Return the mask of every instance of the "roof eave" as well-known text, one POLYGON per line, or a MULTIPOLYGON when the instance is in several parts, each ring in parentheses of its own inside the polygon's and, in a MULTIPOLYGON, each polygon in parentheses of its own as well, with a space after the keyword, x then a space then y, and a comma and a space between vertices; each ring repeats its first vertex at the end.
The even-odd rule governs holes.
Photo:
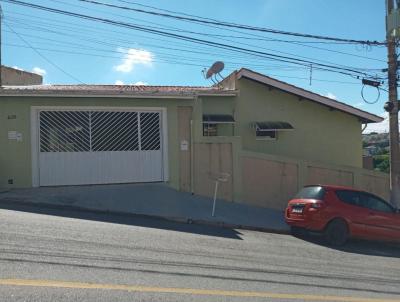
POLYGON ((237 91, 221 92, 196 92, 174 93, 157 92, 141 93, 135 93, 117 92, 113 93, 89 91, 90 92, 74 91, 63 92, 57 91, 14 91, 10 90, 6 91, 2 90, 4 91, 0 91, 0 97, 86 97, 119 98, 170 98, 191 99, 197 97, 234 97, 237 95, 237 91))

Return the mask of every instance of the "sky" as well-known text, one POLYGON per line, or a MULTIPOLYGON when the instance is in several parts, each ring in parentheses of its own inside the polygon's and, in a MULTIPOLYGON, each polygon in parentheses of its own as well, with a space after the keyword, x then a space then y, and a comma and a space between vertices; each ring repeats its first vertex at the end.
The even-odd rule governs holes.
MULTIPOLYGON (((207 86, 214 84, 203 77, 202 70, 209 67, 216 61, 223 61, 226 65, 220 75, 227 76, 233 71, 244 67, 346 103, 374 114, 385 116, 383 106, 388 99, 385 90, 380 91, 379 100, 377 88, 364 87, 364 97, 369 102, 377 101, 373 104, 366 103, 362 97, 361 70, 359 79, 343 74, 312 69, 310 86, 310 66, 300 66, 256 56, 149 33, 48 12, 0 1, 4 13, 3 32, 3 64, 43 75, 45 84, 78 84, 194 85, 207 86)), ((334 1, 312 0, 168 0, 95 0, 100 2, 150 11, 163 12, 158 9, 167 10, 176 15, 188 14, 233 23, 286 31, 359 40, 385 41, 385 0, 338 0, 334 1)), ((223 28, 212 25, 206 25, 89 3, 78 0, 20 0, 24 2, 131 24, 147 29, 152 29, 279 55, 293 57, 323 64, 338 65, 365 70, 369 76, 384 75, 378 71, 387 67, 387 53, 385 47, 335 43, 318 40, 231 28, 223 28)), ((366 131, 386 131, 387 120, 383 124, 369 125, 366 131)), ((387 90, 386 83, 381 87, 387 90)))

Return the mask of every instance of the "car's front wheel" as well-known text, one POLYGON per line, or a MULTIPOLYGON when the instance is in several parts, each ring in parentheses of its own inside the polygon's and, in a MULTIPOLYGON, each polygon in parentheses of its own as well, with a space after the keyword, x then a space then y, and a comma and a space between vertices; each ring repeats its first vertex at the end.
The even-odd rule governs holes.
POLYGON ((345 244, 348 238, 349 234, 347 224, 344 220, 340 219, 335 219, 328 224, 324 232, 324 236, 327 243, 333 246, 341 246, 345 244))

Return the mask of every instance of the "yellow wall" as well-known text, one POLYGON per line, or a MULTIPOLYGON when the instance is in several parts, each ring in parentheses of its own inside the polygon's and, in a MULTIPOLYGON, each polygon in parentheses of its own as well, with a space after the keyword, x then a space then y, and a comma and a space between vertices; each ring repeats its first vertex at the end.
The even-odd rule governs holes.
POLYGON ((233 179, 235 200, 240 196, 241 177, 239 151, 249 151, 278 156, 284 156, 296 159, 314 161, 335 165, 362 167, 362 150, 361 127, 359 120, 355 117, 339 111, 332 111, 328 108, 307 100, 300 101, 294 96, 275 89, 270 90, 265 86, 242 78, 236 85, 240 95, 236 97, 200 97, 196 100, 160 99, 101 98, 19 97, 1 97, 0 102, 0 187, 28 187, 32 185, 30 127, 31 123, 30 118, 31 106, 86 106, 139 107, 163 107, 167 109, 168 127, 169 184, 178 189, 179 181, 179 147, 177 125, 177 106, 193 106, 193 141, 201 143, 233 143, 233 179), (254 130, 250 128, 250 124, 256 121, 285 121, 291 123, 295 129, 290 132, 280 132, 276 141, 257 141, 254 130), (221 134, 226 137, 215 137, 205 138, 202 134, 202 114, 233 114, 235 119, 233 138, 230 124, 221 127, 221 134), (21 132, 23 137, 22 142, 7 139, 8 130, 21 132), (15 181, 11 186, 6 183, 9 178, 15 181), (10 120, 8 116, 16 116, 10 120))
POLYGON ((241 136, 244 150, 295 158, 356 167, 362 167, 362 149, 361 124, 357 117, 338 111, 304 99, 300 101, 298 97, 275 89, 270 90, 267 86, 243 78, 237 81, 237 87, 240 91, 240 95, 237 99, 236 112, 237 130, 236 134, 241 136), (294 131, 284 131, 278 132, 278 138, 274 141, 256 140, 255 132, 249 125, 256 121, 283 121, 288 122, 294 127, 294 131))
POLYGON ((163 107, 167 109, 168 136, 168 152, 170 167, 169 182, 173 188, 178 188, 178 167, 170 163, 178 163, 177 113, 177 106, 181 104, 192 104, 192 100, 154 99, 101 98, 51 98, 27 97, 23 98, 19 97, 2 97, 0 103, 0 187, 29 187, 32 185, 31 142, 30 131, 31 123, 30 118, 31 106, 82 106, 127 107, 163 107), (7 135, 8 131, 17 131, 22 134, 23 138, 22 142, 7 139, 7 135), (11 185, 6 184, 8 179, 13 179, 15 184, 11 185), (16 119, 8 119, 8 115, 15 115, 16 119))

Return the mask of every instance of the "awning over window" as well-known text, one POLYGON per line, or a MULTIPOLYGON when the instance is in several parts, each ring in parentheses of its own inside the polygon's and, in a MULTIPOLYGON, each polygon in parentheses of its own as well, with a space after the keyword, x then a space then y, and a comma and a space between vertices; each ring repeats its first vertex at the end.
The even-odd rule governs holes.
POLYGON ((208 124, 231 124, 235 123, 235 121, 232 115, 224 114, 204 114, 203 117, 203 123, 208 124))
POLYGON ((254 122, 253 127, 258 131, 271 131, 288 130, 292 130, 294 129, 292 125, 291 124, 287 122, 277 121, 270 121, 266 122, 254 122))

